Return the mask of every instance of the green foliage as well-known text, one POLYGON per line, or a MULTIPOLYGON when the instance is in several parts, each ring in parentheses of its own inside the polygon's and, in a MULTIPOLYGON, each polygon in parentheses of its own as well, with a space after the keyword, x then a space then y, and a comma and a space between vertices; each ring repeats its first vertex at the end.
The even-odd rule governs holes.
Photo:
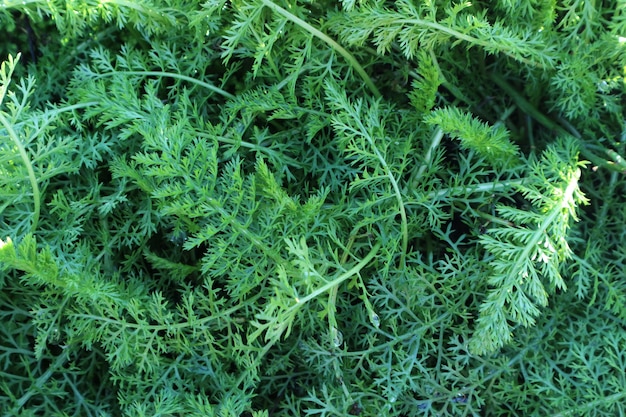
POLYGON ((480 354, 496 350, 511 341, 510 327, 507 321, 531 327, 540 313, 538 306, 545 307, 548 302, 548 294, 542 282, 542 278, 548 282, 550 289, 565 290, 567 286, 559 271, 559 266, 572 255, 566 239, 571 219, 577 219, 576 208, 587 201, 578 187, 581 172, 577 165, 578 155, 570 139, 559 146, 550 145, 543 155, 542 163, 536 162, 531 165, 527 184, 521 183, 516 188, 532 206, 532 209, 501 206, 496 208, 499 217, 509 223, 504 226, 491 229, 490 233, 480 237, 480 241, 494 257, 490 264, 492 270, 488 281, 493 288, 482 305, 477 328, 470 345, 473 351, 480 354))
POLYGON ((429 124, 440 126, 444 132, 451 137, 459 139, 463 148, 473 150, 479 155, 483 156, 493 165, 501 165, 508 166, 512 165, 511 159, 515 157, 519 148, 510 142, 509 134, 503 126, 491 127, 471 117, 471 115, 463 112, 457 108, 443 108, 435 110, 425 118, 425 122, 429 124))
POLYGON ((412 416, 625 415, 626 235, 624 115, 626 4, 571 1, 502 0, 493 2, 208 0, 126 1, 0 1, 0 336, 0 416, 412 416))

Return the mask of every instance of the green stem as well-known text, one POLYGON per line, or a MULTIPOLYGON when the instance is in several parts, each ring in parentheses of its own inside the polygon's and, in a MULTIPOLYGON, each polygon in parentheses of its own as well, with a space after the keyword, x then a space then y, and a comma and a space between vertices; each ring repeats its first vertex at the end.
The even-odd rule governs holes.
POLYGON ((251 143, 242 140, 224 137, 225 136, 215 135, 197 130, 192 130, 191 133, 196 136, 215 140, 219 142, 235 146, 238 146, 262 153, 277 160, 281 160, 295 167, 300 168, 304 167, 302 161, 300 161, 283 154, 279 154, 274 150, 265 146, 251 143))
POLYGON ((529 115, 540 123, 545 127, 551 130, 558 131, 556 132, 570 135, 562 127, 542 113, 522 96, 518 91, 509 84, 497 73, 491 74, 491 79, 511 97, 519 108, 525 113, 529 115))
MULTIPOLYGON (((353 276, 359 274, 362 269, 377 255, 381 245, 379 241, 362 260, 349 270, 345 272, 338 277, 322 286, 306 296, 297 300, 297 303, 284 310, 285 317, 295 314, 304 304, 311 300, 328 291, 333 289, 353 276)), ((239 387, 247 379, 254 375, 254 370, 262 363, 263 359, 274 344, 280 340, 281 333, 271 338, 259 351, 252 364, 248 368, 250 371, 250 376, 244 372, 234 387, 239 387)))
POLYGON ((408 249, 408 219, 402 195, 398 182, 395 178, 391 169, 387 163, 384 157, 378 149, 373 138, 369 134, 367 129, 362 122, 358 115, 355 115, 355 120, 360 130, 359 132, 369 143, 373 152, 383 168, 386 176, 389 180, 394 191, 394 195, 398 205, 401 218, 402 240, 402 250, 400 264, 403 269, 406 265, 405 261, 408 249))
POLYGON ((557 414, 554 414, 553 417, 564 417, 576 415, 584 415, 586 411, 590 411, 595 408, 602 406, 606 406, 609 404, 622 402, 626 397, 626 390, 607 396, 603 396, 595 400, 579 406, 575 408, 563 411, 557 414))
POLYGON ((381 243, 377 243, 365 257, 357 264, 352 268, 326 284, 304 297, 299 299, 298 303, 288 309, 288 311, 297 308, 309 301, 337 286, 361 271, 377 254, 381 246, 381 243))
POLYGON ((15 131, 9 121, 5 118, 4 114, 0 112, 0 122, 7 131, 9 136, 19 151, 20 155, 27 170, 33 193, 34 207, 31 231, 34 232, 36 229, 38 224, 40 213, 41 198, 36 176, 32 164, 25 148, 19 139, 15 131))
POLYGON ((620 172, 624 172, 625 166, 619 163, 622 158, 613 151, 600 146, 602 152, 611 157, 616 162, 610 162, 603 158, 599 157, 591 151, 589 145, 587 145, 580 134, 568 123, 568 128, 573 131, 570 132, 541 112, 529 102, 515 89, 509 84, 498 73, 493 73, 490 78, 511 97, 519 108, 545 127, 556 132, 557 134, 574 138, 579 145, 582 155, 591 161, 594 165, 601 166, 610 170, 620 172))
POLYGON ((124 75, 136 75, 166 77, 178 79, 190 82, 210 90, 227 98, 234 100, 235 96, 219 88, 212 84, 198 80, 194 78, 176 73, 159 71, 113 71, 115 72, 101 73, 97 74, 96 78, 100 78, 108 76, 114 76, 119 74, 124 75))
POLYGON ((274 11, 293 22, 330 46, 343 56, 361 77, 372 92, 377 99, 382 96, 381 94, 371 79, 355 58, 345 49, 334 40, 324 33, 288 11, 269 0, 262 0, 263 4, 270 8, 274 11))
POLYGON ((439 126, 435 131, 432 137, 431 143, 424 157, 424 161, 413 179, 415 188, 417 188, 417 182, 422 176, 432 161, 433 155, 436 150, 439 146, 442 139, 444 135, 443 131, 439 126))
POLYGON ((471 44, 479 45, 487 49, 491 48, 495 49, 516 60, 525 64, 540 68, 544 68, 547 66, 540 63, 521 56, 521 54, 516 52, 511 48, 498 43, 471 36, 456 30, 446 25, 421 19, 399 19, 394 23, 401 24, 412 25, 425 27, 444 33, 460 40, 462 40, 471 44))
MULTIPOLYGON (((470 186, 462 186, 439 189, 423 195, 423 199, 430 201, 447 196, 455 196, 476 193, 482 193, 486 192, 491 193, 496 191, 513 187, 522 183, 523 179, 518 180, 510 180, 481 183, 470 186)), ((408 206, 422 203, 415 201, 408 201, 404 204, 408 206)))

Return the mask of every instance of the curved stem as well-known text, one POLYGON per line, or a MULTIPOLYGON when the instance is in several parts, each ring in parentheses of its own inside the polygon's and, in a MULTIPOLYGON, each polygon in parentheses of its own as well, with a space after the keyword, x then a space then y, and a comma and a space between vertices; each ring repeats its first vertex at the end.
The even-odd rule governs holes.
POLYGON ((524 57, 510 48, 505 47, 489 40, 486 40, 468 35, 443 24, 420 19, 400 19, 395 23, 403 23, 409 25, 423 26, 446 34, 463 41, 481 46, 484 48, 492 48, 498 50, 516 60, 525 64, 545 69, 550 67, 549 66, 524 57))
POLYGON ((190 82, 210 90, 227 98, 234 100, 235 96, 219 88, 212 84, 187 76, 176 73, 160 71, 113 71, 115 72, 102 73, 98 73, 96 77, 97 78, 108 76, 113 76, 119 74, 135 75, 154 76, 174 78, 190 82))
POLYGON ((300 306, 335 287, 360 272, 376 255, 381 246, 381 242, 377 243, 363 259, 350 269, 331 281, 298 300, 298 303, 288 308, 287 310, 291 310, 299 308, 300 306))
POLYGON ((270 0, 262 0, 263 4, 301 27, 336 50, 341 56, 343 56, 361 77, 377 99, 382 96, 381 94, 371 79, 355 58, 345 49, 334 40, 327 35, 283 8, 277 5, 270 0))
POLYGON ((403 269, 406 265, 405 261, 408 249, 408 220, 405 205, 399 185, 384 157, 379 150, 375 143, 373 138, 368 134, 368 130, 357 117, 356 122, 360 129, 360 133, 369 143, 376 157, 383 168, 385 175, 389 180, 393 190, 399 209, 399 213, 401 217, 402 243, 402 250, 400 264, 403 269))
POLYGON ((561 135, 575 138, 580 147, 581 154, 595 165, 603 167, 613 171, 624 173, 626 168, 626 164, 622 163, 623 158, 614 151, 599 146, 603 152, 610 157, 613 161, 609 161, 593 153, 589 148, 594 145, 588 145, 577 130, 568 123, 567 127, 570 131, 567 130, 559 124, 542 113, 529 102, 497 73, 492 73, 492 80, 509 95, 520 109, 545 127, 561 135))
POLYGON ((424 161, 413 179, 415 187, 417 186, 417 182, 422 176, 431 162, 433 157, 434 153, 439 146, 440 142, 444 135, 443 131, 439 126, 434 132, 432 138, 431 143, 424 157, 424 161))
POLYGON ((33 192, 34 207, 32 223, 32 233, 36 230, 40 214, 41 198, 36 176, 32 164, 24 146, 19 139, 15 131, 9 121, 5 118, 4 114, 0 112, 0 122, 7 131, 9 136, 19 151, 21 157, 26 167, 33 192))

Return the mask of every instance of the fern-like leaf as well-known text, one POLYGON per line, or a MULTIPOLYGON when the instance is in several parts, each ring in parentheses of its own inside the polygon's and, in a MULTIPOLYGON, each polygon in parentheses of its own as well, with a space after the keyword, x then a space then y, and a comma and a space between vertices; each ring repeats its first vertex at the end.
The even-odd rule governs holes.
POLYGON ((492 164, 497 167, 506 167, 512 165, 516 160, 519 150, 517 146, 511 142, 508 131, 501 125, 491 127, 484 123, 479 121, 474 117, 466 112, 454 107, 449 107, 441 109, 433 110, 425 119, 426 123, 438 126, 446 133, 452 137, 459 139, 463 148, 474 150, 480 155, 484 157, 492 164))
POLYGON ((518 185, 519 190, 532 205, 532 211, 506 206, 499 206, 496 213, 510 225, 493 228, 479 239, 493 258, 490 262, 491 271, 487 280, 492 287, 481 307, 476 329, 469 346, 477 354, 490 353, 510 342, 512 337, 511 323, 532 326, 540 312, 539 308, 548 305, 548 293, 547 288, 565 290, 567 286, 560 272, 562 263, 572 256, 567 241, 570 222, 577 219, 576 208, 587 201, 578 187, 581 163, 577 161, 578 150, 572 140, 562 140, 552 145, 544 152, 542 160, 532 163, 530 175, 523 184, 518 185))

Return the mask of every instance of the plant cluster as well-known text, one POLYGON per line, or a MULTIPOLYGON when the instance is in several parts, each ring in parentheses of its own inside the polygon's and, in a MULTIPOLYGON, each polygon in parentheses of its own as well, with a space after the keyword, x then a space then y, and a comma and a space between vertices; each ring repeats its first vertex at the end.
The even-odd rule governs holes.
POLYGON ((624 96, 626 65, 626 2, 505 0, 466 2, 442 0, 140 0, 0 1, 0 416, 465 416, 612 416, 626 414, 626 249, 626 156, 624 96))

